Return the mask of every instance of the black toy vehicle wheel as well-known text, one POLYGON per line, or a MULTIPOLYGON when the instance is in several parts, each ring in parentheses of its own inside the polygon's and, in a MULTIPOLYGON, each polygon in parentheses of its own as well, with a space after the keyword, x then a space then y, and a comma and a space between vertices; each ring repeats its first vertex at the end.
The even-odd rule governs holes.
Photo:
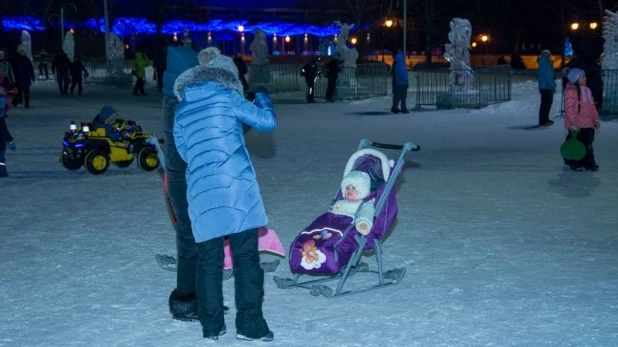
POLYGON ((150 147, 147 147, 140 150, 137 157, 137 163, 140 168, 145 171, 152 171, 156 169, 159 165, 159 161, 156 150, 150 147))
POLYGON ((96 175, 102 174, 106 172, 109 166, 109 161, 106 155, 101 151, 97 150, 93 150, 86 155, 85 160, 85 166, 88 171, 93 174, 96 175))
POLYGON ((63 150, 60 155, 60 161, 63 166, 64 167, 68 170, 77 170, 81 168, 83 164, 83 163, 80 159, 73 157, 65 150, 63 150))
POLYGON ((134 159, 132 158, 133 159, 123 161, 113 162, 113 164, 121 168, 125 168, 130 166, 133 162, 134 159))

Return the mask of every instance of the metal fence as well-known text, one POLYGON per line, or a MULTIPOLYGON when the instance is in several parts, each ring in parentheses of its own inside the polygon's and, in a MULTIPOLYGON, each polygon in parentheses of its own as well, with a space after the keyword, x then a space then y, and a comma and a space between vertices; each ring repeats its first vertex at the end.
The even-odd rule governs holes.
MULTIPOLYGON (((246 76, 251 89, 261 85, 269 89, 270 93, 277 96, 278 100, 297 101, 303 101, 307 90, 305 79, 300 74, 303 64, 271 64, 263 66, 249 64, 249 72, 246 76)), ((387 95, 390 76, 386 64, 358 64, 356 68, 349 69, 343 68, 340 72, 334 97, 340 100, 354 100, 387 95)), ((133 67, 133 60, 113 60, 109 62, 103 59, 88 59, 83 61, 89 77, 84 79, 84 83, 88 83, 121 86, 130 86, 134 80, 131 74, 133 67)), ((327 90, 327 78, 319 78, 315 84, 315 98, 324 98, 327 90)))
POLYGON ((603 88, 603 96, 601 112, 605 114, 618 114, 618 70, 602 70, 603 88))
MULTIPOLYGON (((342 68, 338 78, 334 98, 341 100, 355 100, 378 96, 387 95, 390 76, 386 66, 382 64, 359 64, 354 68, 342 68)), ((300 74, 303 65, 295 64, 272 64, 268 65, 249 65, 249 71, 247 78, 251 89, 260 86, 265 86, 272 94, 277 95, 278 99, 303 100, 307 89, 305 79, 300 74)), ((327 87, 327 78, 319 78, 315 84, 315 98, 325 98, 327 87)))
POLYGON ((429 69, 419 70, 417 74, 416 103, 417 109, 427 106, 434 106, 440 109, 463 108, 481 108, 493 104, 511 100, 511 72, 509 66, 499 65, 497 66, 475 68, 471 70, 429 69))
POLYGON ((127 86, 131 84, 133 80, 131 73, 133 65, 133 60, 112 60, 108 61, 104 59, 89 59, 84 61, 85 68, 88 71, 89 77, 84 79, 84 83, 93 83, 106 85, 127 86))

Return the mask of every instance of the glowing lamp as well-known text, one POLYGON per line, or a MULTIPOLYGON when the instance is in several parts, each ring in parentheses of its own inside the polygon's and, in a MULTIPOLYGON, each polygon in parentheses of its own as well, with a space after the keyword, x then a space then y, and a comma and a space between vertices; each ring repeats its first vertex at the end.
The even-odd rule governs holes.
POLYGON ((579 26, 579 23, 576 22, 571 24, 571 29, 574 30, 578 30, 579 26))
POLYGON ((589 23, 589 25, 590 29, 594 30, 595 29, 598 27, 598 23, 596 22, 593 22, 589 23))
POLYGON ((385 26, 390 28, 393 24, 393 21, 389 19, 390 20, 386 20, 384 24, 385 24, 385 26))
POLYGON ((126 44, 125 47, 126 51, 127 50, 130 48, 129 44, 126 44))
POLYGON ((73 28, 72 28, 68 31, 72 34, 76 33, 75 32, 73 28))
POLYGON ((471 46, 474 48, 475 47, 477 47, 477 42, 472 42, 471 46))
POLYGON ((490 38, 486 35, 482 35, 481 39, 483 43, 484 42, 487 42, 489 39, 490 38))
POLYGON ((243 25, 238 25, 237 30, 237 31, 242 32, 243 32, 245 28, 244 27, 243 25))
POLYGON ((292 40, 291 39, 290 36, 286 36, 285 38, 285 42, 288 43, 292 40))
POLYGON ((355 38, 351 38, 350 43, 351 41, 351 44, 355 45, 357 43, 357 39, 354 37, 355 38))

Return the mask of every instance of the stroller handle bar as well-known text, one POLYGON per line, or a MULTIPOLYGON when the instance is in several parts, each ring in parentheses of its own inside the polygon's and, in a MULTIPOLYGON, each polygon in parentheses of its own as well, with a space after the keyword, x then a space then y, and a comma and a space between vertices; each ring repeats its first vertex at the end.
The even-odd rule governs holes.
POLYGON ((401 150, 405 149, 407 151, 420 151, 421 147, 411 142, 407 142, 402 145, 387 144, 375 142, 373 142, 367 139, 362 139, 359 145, 359 149, 370 147, 373 147, 386 149, 401 150))

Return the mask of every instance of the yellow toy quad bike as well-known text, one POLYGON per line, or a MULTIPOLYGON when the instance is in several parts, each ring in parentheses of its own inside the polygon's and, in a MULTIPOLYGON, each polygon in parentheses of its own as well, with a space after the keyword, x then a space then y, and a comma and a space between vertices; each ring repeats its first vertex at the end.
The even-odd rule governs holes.
POLYGON ((130 166, 136 157, 138 167, 145 171, 154 171, 159 165, 156 147, 147 141, 153 135, 147 132, 143 132, 141 127, 133 121, 117 119, 115 111, 106 105, 92 123, 82 123, 79 128, 72 121, 69 132, 65 132, 60 160, 61 164, 68 170, 77 170, 84 166, 91 173, 96 175, 106 173, 110 163, 122 168, 130 166))

